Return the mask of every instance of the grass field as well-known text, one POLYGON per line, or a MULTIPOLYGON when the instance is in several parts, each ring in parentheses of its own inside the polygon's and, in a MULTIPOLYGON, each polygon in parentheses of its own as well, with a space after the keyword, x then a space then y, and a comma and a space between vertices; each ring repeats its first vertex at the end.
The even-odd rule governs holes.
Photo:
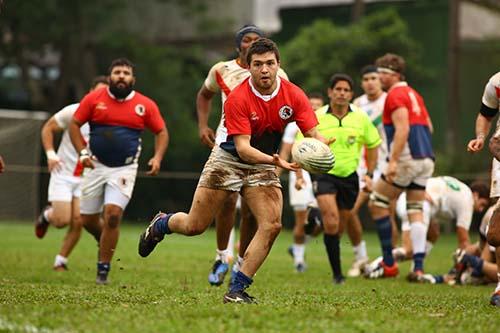
MULTIPOLYGON (((2 237, 0 249, 0 332, 419 332, 498 332, 500 325, 500 311, 487 303, 493 286, 471 287, 453 287, 445 285, 411 285, 404 280, 409 264, 401 265, 402 276, 395 280, 368 281, 361 278, 350 279, 342 286, 333 286, 321 238, 315 239, 307 249, 308 272, 301 274, 294 273, 291 261, 286 252, 291 239, 291 232, 282 232, 266 262, 255 278, 249 293, 258 298, 259 305, 221 304, 226 287, 210 287, 206 279, 214 254, 214 232, 210 231, 200 237, 188 238, 177 236, 168 236, 148 259, 142 259, 136 254, 137 240, 142 228, 128 225, 122 226, 121 239, 112 264, 111 285, 95 286, 96 244, 88 234, 83 235, 69 262, 70 272, 57 273, 50 269, 65 230, 50 229, 44 240, 35 239, 31 225, 2 223, 0 227, 2 237)), ((444 235, 429 257, 427 271, 444 272, 451 264, 450 254, 454 248, 454 238, 444 235)), ((344 270, 349 266, 353 254, 345 236, 342 241, 344 270)), ((369 253, 373 257, 379 254, 378 242, 374 234, 366 235, 369 253)))

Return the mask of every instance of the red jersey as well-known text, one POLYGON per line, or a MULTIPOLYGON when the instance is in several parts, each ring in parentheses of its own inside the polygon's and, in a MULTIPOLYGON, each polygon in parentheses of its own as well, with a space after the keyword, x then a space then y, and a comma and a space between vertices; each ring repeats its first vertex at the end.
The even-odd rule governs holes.
POLYGON ((84 97, 74 115, 74 119, 81 123, 89 122, 90 127, 89 148, 100 162, 111 167, 121 166, 137 162, 138 157, 141 149, 140 138, 142 131, 146 127, 156 134, 165 127, 165 123, 155 102, 134 90, 123 100, 118 100, 110 93, 108 88, 103 88, 91 92, 84 97))
POLYGON ((415 90, 408 86, 406 82, 399 82, 389 89, 385 102, 383 116, 383 122, 387 137, 388 144, 390 151, 393 140, 395 129, 392 119, 393 112, 399 108, 406 108, 408 112, 410 131, 407 143, 401 155, 400 159, 407 159, 409 158, 420 159, 429 157, 434 159, 431 140, 431 135, 429 127, 429 115, 422 97, 415 90))
POLYGON ((285 126, 289 123, 295 121, 303 134, 318 124, 317 118, 311 107, 307 97, 301 89, 289 81, 278 77, 277 80, 278 84, 276 89, 271 95, 263 96, 254 88, 249 78, 242 82, 228 97, 224 105, 225 125, 228 131, 228 137, 226 142, 221 143, 220 147, 238 157, 233 140, 233 135, 251 135, 251 146, 267 154, 273 154, 277 152, 285 126))

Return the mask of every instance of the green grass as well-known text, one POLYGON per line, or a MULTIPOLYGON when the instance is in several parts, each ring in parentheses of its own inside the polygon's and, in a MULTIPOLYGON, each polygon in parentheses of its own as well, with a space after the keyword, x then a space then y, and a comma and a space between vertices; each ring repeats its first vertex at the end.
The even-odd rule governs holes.
MULTIPOLYGON (((207 282, 207 274, 213 260, 215 243, 213 230, 197 237, 168 236, 148 259, 142 259, 136 254, 137 240, 142 228, 128 225, 122 226, 120 242, 112 264, 111 284, 107 286, 95 286, 96 242, 87 234, 83 235, 69 262, 70 272, 56 273, 50 269, 65 230, 50 229, 45 239, 39 240, 34 237, 32 226, 25 224, 0 224, 0 332, 262 332, 407 332, 412 331, 437 332, 496 332, 500 326, 499 310, 487 304, 493 286, 473 287, 453 287, 445 285, 412 285, 403 280, 410 263, 401 264, 401 277, 395 280, 368 281, 361 278, 349 279, 344 286, 333 286, 321 237, 310 242, 306 253, 309 269, 305 274, 294 274, 291 260, 285 251, 291 240, 291 232, 282 232, 264 265, 255 277, 250 293, 259 299, 259 305, 221 304, 225 288, 210 287, 207 282)), ((456 244, 453 236, 443 236, 435 247, 427 262, 427 271, 445 272, 451 264, 450 254, 456 244)), ((349 265, 353 255, 346 236, 342 239, 344 272, 349 265)), ((378 242, 374 234, 365 236, 369 245, 369 254, 373 257, 379 254, 378 242)))

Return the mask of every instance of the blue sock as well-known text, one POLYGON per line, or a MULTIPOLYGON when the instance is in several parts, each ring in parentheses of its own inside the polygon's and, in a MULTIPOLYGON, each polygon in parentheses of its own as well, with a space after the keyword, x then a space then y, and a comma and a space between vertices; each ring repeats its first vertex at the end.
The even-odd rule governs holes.
POLYGON ((463 262, 467 264, 471 267, 473 268, 472 274, 471 275, 475 277, 479 277, 483 276, 482 270, 484 262, 481 258, 476 256, 465 254, 463 258, 463 262))
POLYGON ((235 275, 234 281, 231 286, 230 288, 230 292, 240 292, 244 290, 250 286, 252 284, 253 280, 249 277, 244 274, 240 271, 238 271, 235 275))
POLYGON ((155 223, 154 228, 154 232, 156 233, 160 233, 161 235, 170 234, 173 232, 169 229, 168 222, 170 218, 173 214, 166 214, 166 216, 164 217, 162 217, 155 223))
POLYGON ((98 262, 97 265, 97 269, 99 273, 106 273, 110 271, 110 263, 98 262))
POLYGON ((413 256, 414 264, 414 268, 413 270, 414 272, 419 271, 423 271, 423 266, 425 255, 425 253, 415 253, 413 256))
POLYGON ((382 249, 383 256, 383 260, 386 265, 391 266, 394 264, 394 259, 392 253, 392 228, 389 215, 375 220, 378 234, 382 249))
POLYGON ((443 275, 434 275, 433 277, 435 278, 436 282, 436 284, 440 284, 444 283, 444 279, 443 275))

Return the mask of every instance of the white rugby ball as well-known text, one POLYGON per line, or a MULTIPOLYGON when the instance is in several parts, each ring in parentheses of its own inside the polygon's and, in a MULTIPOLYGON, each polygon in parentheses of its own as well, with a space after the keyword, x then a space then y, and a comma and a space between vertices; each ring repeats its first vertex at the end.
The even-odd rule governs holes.
POLYGON ((292 148, 292 159, 296 162, 305 170, 311 173, 326 173, 334 167, 335 163, 335 156, 328 146, 319 140, 312 138, 305 138, 296 142, 295 142, 292 148))

